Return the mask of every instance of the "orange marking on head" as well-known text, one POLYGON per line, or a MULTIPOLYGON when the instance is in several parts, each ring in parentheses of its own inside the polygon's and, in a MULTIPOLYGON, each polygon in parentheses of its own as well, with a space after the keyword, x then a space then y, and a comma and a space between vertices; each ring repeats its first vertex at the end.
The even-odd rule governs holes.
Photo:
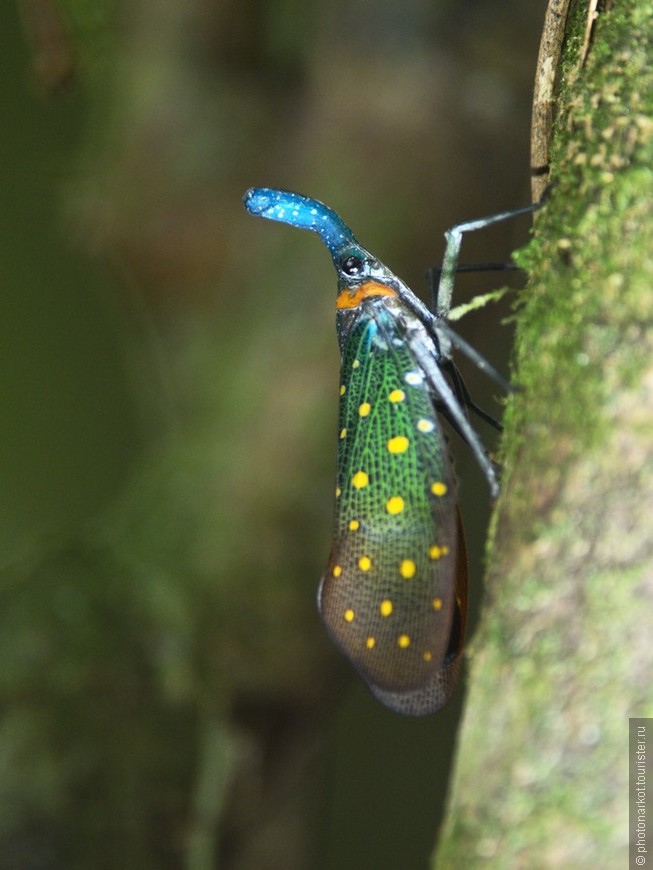
POLYGON ((366 298, 373 296, 386 296, 397 297, 397 292, 387 285, 374 281, 369 281, 350 289, 344 289, 338 296, 336 302, 336 309, 356 308, 366 298))

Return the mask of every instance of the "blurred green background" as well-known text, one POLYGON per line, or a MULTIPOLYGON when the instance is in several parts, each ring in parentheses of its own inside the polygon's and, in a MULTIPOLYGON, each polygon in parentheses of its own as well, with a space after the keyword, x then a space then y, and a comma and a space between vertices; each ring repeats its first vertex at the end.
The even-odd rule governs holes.
MULTIPOLYGON (((528 139, 532 81, 545 2, 474 0, 314 0, 16 0, 0 10, 0 131, 1 445, 0 532, 0 868, 185 868, 358 870, 427 867, 442 813, 462 692, 444 712, 424 720, 405 720, 379 706, 326 638, 315 609, 316 588, 329 545, 336 438, 338 359, 334 327, 335 282, 328 255, 315 237, 248 217, 240 202, 249 185, 283 186, 320 198, 339 211, 364 244, 421 293, 426 267, 440 263, 443 229, 455 222, 529 201, 528 139)), ((478 614, 487 487, 459 441, 455 445, 472 567, 472 631, 478 614)), ((510 354, 509 304, 468 316, 460 332, 505 371, 510 354)), ((489 230, 464 242, 465 261, 502 260, 527 239, 527 222, 489 230)), ((457 302, 504 280, 461 277, 457 302)), ((492 408, 493 387, 470 371, 467 385, 492 408)))

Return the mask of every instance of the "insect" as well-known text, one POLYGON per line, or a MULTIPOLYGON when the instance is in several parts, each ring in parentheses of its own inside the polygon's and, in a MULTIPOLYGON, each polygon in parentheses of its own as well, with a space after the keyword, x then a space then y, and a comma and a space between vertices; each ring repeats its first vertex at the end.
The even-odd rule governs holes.
POLYGON ((465 545, 449 448, 439 418, 444 416, 470 447, 486 477, 493 499, 498 493, 497 473, 467 416, 467 409, 488 418, 471 400, 452 360, 452 346, 456 346, 492 375, 491 367, 448 328, 447 321, 462 234, 533 209, 529 207, 462 224, 450 229, 433 312, 388 268, 359 243, 339 215, 317 200, 287 191, 260 188, 247 191, 243 201, 249 213, 316 232, 330 251, 338 277, 336 326, 341 355, 337 474, 333 541, 318 593, 318 608, 330 636, 355 666, 375 696, 388 707, 403 714, 418 716, 438 711, 451 696, 461 666, 466 617, 467 573, 465 545))

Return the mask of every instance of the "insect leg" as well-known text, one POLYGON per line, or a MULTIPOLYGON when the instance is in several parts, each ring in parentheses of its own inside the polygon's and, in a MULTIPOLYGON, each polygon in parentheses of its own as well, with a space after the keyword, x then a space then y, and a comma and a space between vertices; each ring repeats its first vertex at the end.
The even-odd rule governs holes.
POLYGON ((463 407, 449 384, 445 375, 439 364, 428 350, 420 342, 415 342, 411 348, 432 389, 444 407, 447 418, 451 420, 452 424, 466 442, 472 451, 488 482, 492 498, 496 498, 499 492, 499 484, 496 470, 487 454, 479 437, 468 420, 463 407))
POLYGON ((446 246, 438 285, 434 301, 434 310, 438 316, 446 318, 451 305, 455 274, 458 268, 458 262, 463 234, 485 228, 494 224, 522 215, 531 213, 539 209, 543 205, 544 197, 539 202, 516 209, 506 211, 489 216, 461 223, 453 226, 445 232, 446 246))
POLYGON ((459 335, 446 323, 442 322, 438 322, 434 328, 438 331, 442 331, 447 337, 452 345, 462 352, 476 367, 499 385, 507 393, 514 392, 515 388, 511 385, 509 381, 494 368, 491 363, 482 356, 475 348, 459 335))
MULTIPOLYGON (((465 273, 491 271, 518 271, 519 267, 515 263, 509 262, 502 263, 496 262, 487 262, 489 263, 469 264, 460 264, 456 266, 456 273, 465 273)), ((437 294, 437 285, 443 270, 443 266, 437 267, 430 267, 426 273, 427 280, 433 296, 437 294)))
POLYGON ((441 366, 448 374, 453 385, 453 390, 461 405, 467 408, 499 432, 503 430, 501 423, 494 418, 490 413, 486 411, 474 402, 461 374, 452 360, 443 360, 441 366))

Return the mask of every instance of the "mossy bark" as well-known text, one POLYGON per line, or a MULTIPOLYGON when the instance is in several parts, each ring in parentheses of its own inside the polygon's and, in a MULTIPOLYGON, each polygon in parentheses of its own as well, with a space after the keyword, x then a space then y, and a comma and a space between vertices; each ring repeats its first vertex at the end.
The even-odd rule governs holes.
POLYGON ((504 478, 490 545, 485 616, 473 644, 467 705, 459 744, 447 818, 433 867, 588 868, 625 866, 628 840, 628 718, 653 714, 651 683, 653 656, 653 175, 653 4, 648 0, 616 0, 600 8, 585 63, 580 63, 589 11, 586 2, 571 4, 562 61, 551 152, 551 177, 556 183, 547 206, 537 215, 535 239, 522 257, 532 276, 517 313, 515 381, 524 388, 508 402, 503 447, 504 478))

